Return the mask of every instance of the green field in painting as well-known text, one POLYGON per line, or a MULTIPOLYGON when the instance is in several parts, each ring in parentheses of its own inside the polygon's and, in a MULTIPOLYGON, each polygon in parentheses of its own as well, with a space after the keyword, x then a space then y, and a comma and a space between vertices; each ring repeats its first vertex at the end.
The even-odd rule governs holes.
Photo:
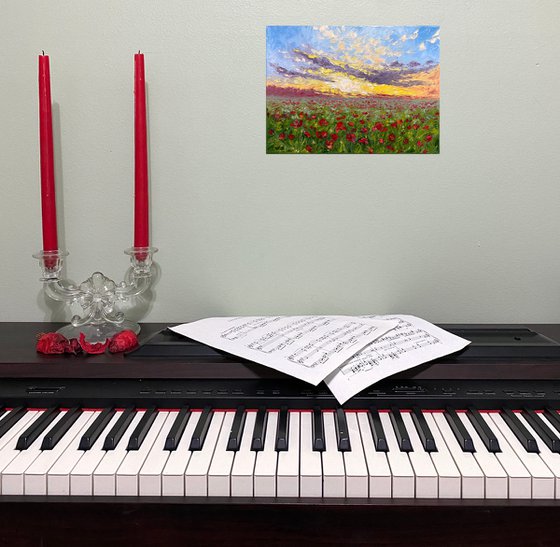
POLYGON ((390 154, 395 153, 420 154, 439 154, 439 101, 398 98, 341 98, 319 97, 298 98, 268 96, 267 101, 267 116, 266 131, 267 153, 278 154, 309 153, 331 154, 342 153, 390 154))

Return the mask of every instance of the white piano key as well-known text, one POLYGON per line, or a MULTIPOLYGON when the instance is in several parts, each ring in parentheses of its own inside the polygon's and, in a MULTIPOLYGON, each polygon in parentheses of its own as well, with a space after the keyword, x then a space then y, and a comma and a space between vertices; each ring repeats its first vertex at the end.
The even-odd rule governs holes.
POLYGON ((254 428, 256 420, 257 411, 247 411, 245 423, 239 450, 235 453, 231 476, 231 496, 235 497, 240 496, 253 496, 253 477, 257 452, 251 450, 252 438, 254 428))
POLYGON ((299 445, 300 419, 299 412, 289 412, 288 450, 279 452, 278 454, 277 481, 276 495, 279 497, 299 497, 299 445))
POLYGON ((368 413, 360 412, 357 417, 368 470, 369 480, 369 498, 392 498, 392 479, 390 467, 385 452, 376 450, 367 414, 368 413))
POLYGON ((408 432, 412 447, 412 451, 407 454, 412 465, 416 479, 415 488, 415 492, 416 498, 421 498, 438 499, 438 476, 429 454, 425 451, 409 412, 401 412, 402 419, 408 432))
MULTIPOLYGON (((9 494, 17 494, 21 495, 25 493, 24 484, 24 473, 41 454, 40 446, 49 429, 55 425, 64 415, 66 411, 61 411, 54 419, 51 423, 33 443, 25 450, 20 451, 19 453, 4 470, 2 473, 2 492, 4 495, 9 494)), ((43 410, 39 413, 44 414, 43 410)))
MULTIPOLYGON (((537 411, 537 414, 545 423, 555 434, 558 437, 560 437, 560 432, 556 427, 555 423, 543 412, 541 411, 537 411)), ((557 411, 552 411, 557 413, 558 414, 560 413, 557 411)))
POLYGON ((106 451, 105 455, 95 470, 93 476, 93 491, 94 495, 101 495, 112 496, 116 495, 116 474, 122 462, 127 454, 127 447, 130 436, 138 424, 144 414, 144 410, 136 412, 125 432, 114 449, 106 451))
MULTIPOLYGON (((51 450, 45 452, 51 452, 50 459, 56 459, 55 463, 50 466, 46 475, 47 491, 48 495, 70 495, 70 472, 84 454, 84 452, 78 449, 81 437, 86 430, 101 411, 84 411, 55 447, 51 450), (76 424, 81 423, 81 428, 76 424), (59 455, 55 458, 56 451, 59 455)), ((46 458, 46 455, 42 455, 41 458, 46 458)), ((29 474, 32 470, 30 467, 29 474)))
POLYGON ((227 411, 225 413, 220 432, 209 469, 208 478, 208 496, 230 496, 231 471, 235 453, 227 450, 227 445, 236 411, 227 411))
POLYGON ((104 430, 89 450, 85 451, 80 459, 70 473, 70 495, 82 495, 86 496, 93 495, 93 477, 94 471, 107 452, 103 448, 104 441, 107 434, 113 427, 120 417, 123 411, 118 410, 108 423, 104 430))
MULTIPOLYGON (((35 420, 39 418, 42 412, 40 411, 27 411, 0 439, 0 450, 7 449, 9 453, 11 448, 15 455, 19 454, 20 450, 15 450, 15 446, 19 437, 24 430, 32 424, 35 420)), ((0 473, 12 460, 6 461, 5 458, 0 457, 0 473)))
POLYGON ((496 436, 502 452, 495 453, 496 457, 504 469, 508 477, 508 498, 513 499, 530 499, 532 491, 531 480, 531 475, 511 447, 502 433, 499 427, 497 427, 492 418, 493 412, 481 412, 480 414, 496 436))
POLYGON ((400 451, 390 418, 388 412, 380 412, 380 418, 386 437, 388 447, 387 458, 391 470, 392 480, 392 494, 394 498, 414 498, 415 476, 407 454, 400 451))
POLYGON ((275 450, 276 431, 278 420, 278 411, 269 411, 267 417, 267 424, 265 436, 264 450, 257 452, 255 464, 254 481, 254 493, 255 497, 276 497, 276 491, 278 454, 275 450))
POLYGON ((138 481, 138 491, 140 496, 162 496, 162 472, 166 464, 170 451, 164 449, 166 438, 178 414, 178 411, 169 411, 167 416, 140 470, 138 481))
POLYGON ((192 411, 183 434, 176 450, 171 452, 162 473, 162 494, 165 496, 184 496, 185 472, 192 453, 189 448, 192 435, 202 413, 202 411, 197 410, 192 411))
POLYGON ((322 470, 321 453, 317 451, 313 451, 312 432, 312 412, 305 411, 300 413, 300 497, 322 497, 322 470))
MULTIPOLYGON (((531 499, 554 499, 554 494, 555 481, 553 475, 537 453, 528 453, 503 419, 498 413, 492 413, 491 417, 493 421, 523 464, 532 476, 531 484, 532 488, 531 499)), ((539 447, 541 443, 537 440, 539 447)))
MULTIPOLYGON (((445 417, 442 413, 434 413, 433 417, 446 444, 460 472, 462 486, 461 497, 465 499, 484 499, 485 490, 485 483, 484 476, 472 453, 463 451, 445 417)), ((439 446, 436 441, 436 446, 439 446)))
MULTIPOLYGON (((540 440, 537 433, 522 414, 518 414, 518 417, 523 424, 527 429, 536 439, 540 452, 539 456, 550 470, 554 476, 555 489, 554 490, 556 499, 560 498, 560 454, 552 452, 545 443, 540 440)), ((542 415, 541 418, 545 418, 542 415)))
POLYGON ((461 499, 461 475, 438 427, 434 419, 435 412, 430 412, 424 411, 422 412, 431 431, 437 448, 437 452, 429 452, 438 476, 438 498, 461 499))
POLYGON ((327 498, 346 496, 346 483, 343 453, 338 450, 334 416, 334 412, 328 411, 322 413, 323 418, 325 442, 325 450, 322 454, 323 480, 323 496, 327 498))
POLYGON ((346 497, 360 497, 367 498, 369 493, 369 480, 368 470, 364 453, 356 412, 345 412, 350 442, 351 450, 343 453, 346 476, 346 497))
POLYGON ((137 496, 139 493, 139 477, 140 471, 147 457, 150 452, 163 424, 169 415, 169 411, 158 411, 156 417, 148 431, 139 449, 129 451, 119 467, 116 474, 116 496, 137 496))
MULTIPOLYGON (((22 417, 0 440, 0 474, 7 467, 20 452, 16 447, 17 441, 22 432, 34 422, 41 415, 41 411, 27 411, 22 417)), ((0 492, 4 494, 2 487, 3 479, 0 477, 0 492)))
POLYGON ((214 452, 225 413, 222 411, 214 411, 212 419, 201 451, 193 451, 185 472, 185 495, 190 496, 208 496, 208 474, 214 452))
POLYGON ((475 448, 474 457, 479 465, 485 477, 485 498, 490 499, 507 499, 508 495, 508 479, 507 474, 494 453, 489 452, 466 414, 462 412, 457 414, 471 437, 475 448))

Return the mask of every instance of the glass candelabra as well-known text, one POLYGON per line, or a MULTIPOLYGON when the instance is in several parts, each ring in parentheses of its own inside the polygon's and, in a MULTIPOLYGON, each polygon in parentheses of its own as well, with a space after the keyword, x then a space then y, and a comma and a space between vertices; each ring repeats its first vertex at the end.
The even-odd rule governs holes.
POLYGON ((61 272, 67 252, 61 250, 41 251, 32 256, 38 259, 42 272, 42 280, 46 294, 55 301, 64 302, 70 305, 78 303, 84 311, 82 316, 74 315, 70 323, 57 331, 68 339, 77 338, 82 332, 89 342, 102 342, 123 330, 132 330, 137 334, 140 330, 138 323, 127 320, 124 313, 118 310, 120 306, 145 292, 151 286, 153 254, 159 249, 153 247, 133 247, 124 251, 130 257, 131 265, 125 274, 123 282, 116 283, 100 272, 95 272, 85 281, 78 285, 61 278, 61 272))

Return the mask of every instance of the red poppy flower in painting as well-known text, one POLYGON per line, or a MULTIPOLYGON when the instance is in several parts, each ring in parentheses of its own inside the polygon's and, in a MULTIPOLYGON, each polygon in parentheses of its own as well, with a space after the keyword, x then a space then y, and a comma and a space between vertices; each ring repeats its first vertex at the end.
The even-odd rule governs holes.
POLYGON ((356 135, 353 133, 347 133, 346 137, 347 141, 351 142, 355 142, 356 140, 356 135))

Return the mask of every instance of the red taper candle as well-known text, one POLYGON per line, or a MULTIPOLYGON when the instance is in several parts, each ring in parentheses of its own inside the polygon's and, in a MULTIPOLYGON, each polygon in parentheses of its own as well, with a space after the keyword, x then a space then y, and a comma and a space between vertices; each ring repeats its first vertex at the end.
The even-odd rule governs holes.
POLYGON ((144 55, 140 53, 134 55, 134 124, 135 146, 135 181, 134 204, 134 247, 149 247, 149 207, 148 184, 148 161, 147 138, 146 103, 144 61, 144 55))
POLYGON ((39 58, 39 128, 40 150, 41 184, 42 220, 43 242, 43 251, 49 251, 58 250, 56 208, 53 140, 50 77, 49 57, 43 53, 39 58))

